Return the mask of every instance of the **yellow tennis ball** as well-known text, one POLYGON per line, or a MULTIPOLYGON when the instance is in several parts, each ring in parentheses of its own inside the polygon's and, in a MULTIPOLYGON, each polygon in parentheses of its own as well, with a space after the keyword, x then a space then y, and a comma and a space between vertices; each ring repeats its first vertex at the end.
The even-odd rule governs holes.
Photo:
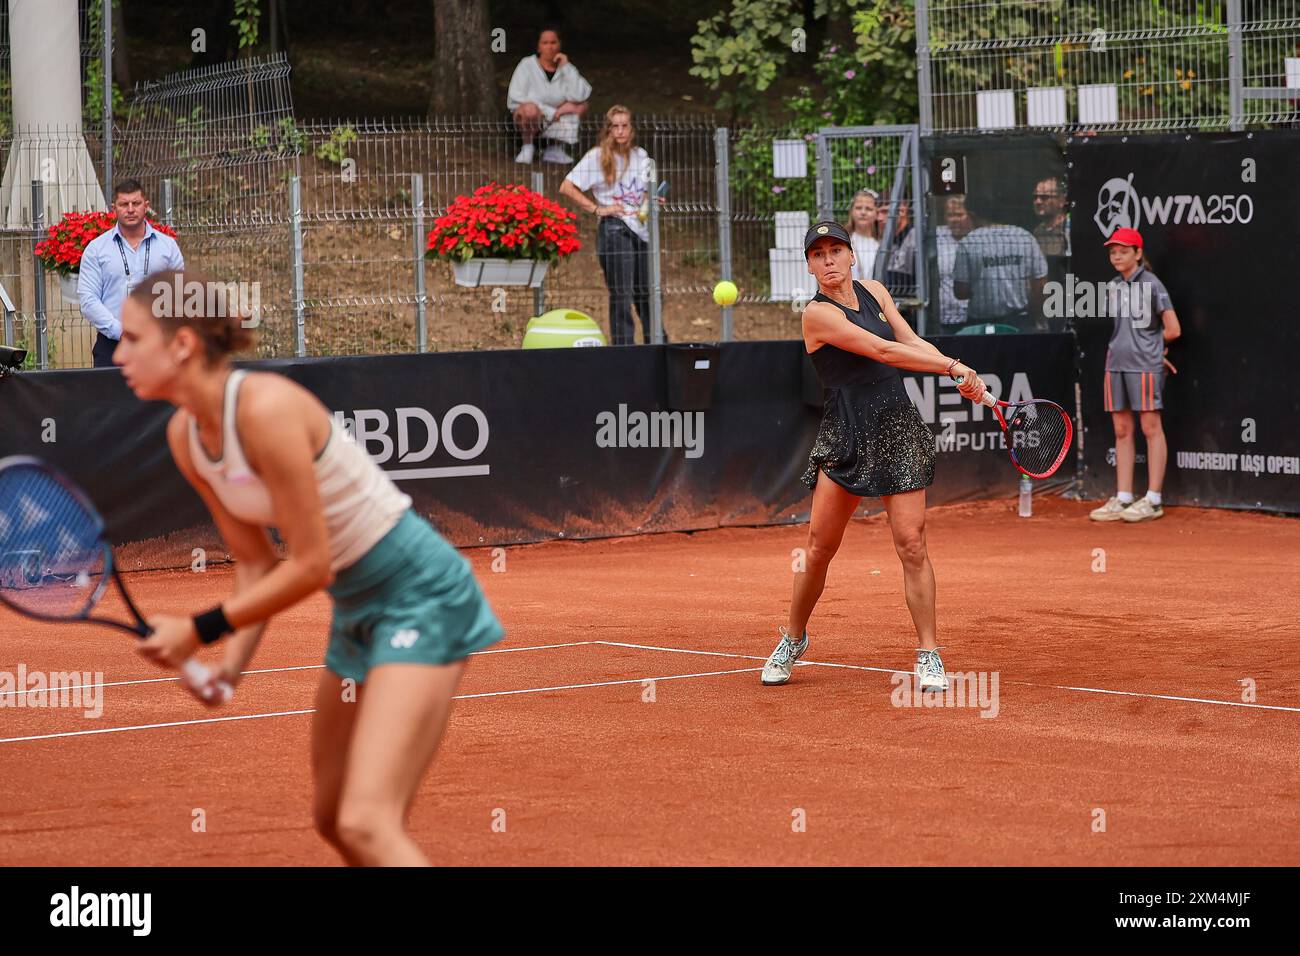
POLYGON ((736 300, 738 296, 738 290, 735 284, 730 281, 724 280, 717 283, 713 290, 713 298, 716 304, 723 306, 727 306, 733 304, 736 300))

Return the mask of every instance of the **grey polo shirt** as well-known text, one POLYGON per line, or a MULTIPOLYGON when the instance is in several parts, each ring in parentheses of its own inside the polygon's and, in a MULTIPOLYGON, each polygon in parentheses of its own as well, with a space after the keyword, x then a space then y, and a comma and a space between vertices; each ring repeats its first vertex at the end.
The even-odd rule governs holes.
POLYGON ((1139 267, 1129 280, 1118 276, 1108 284, 1107 309, 1114 322, 1114 328, 1109 342, 1106 365, 1108 371, 1157 373, 1163 370, 1164 345, 1162 312, 1173 308, 1169 294, 1161 281, 1144 267, 1139 267))
POLYGON ((968 309, 968 320, 974 322, 995 321, 1005 316, 1026 312, 1029 307, 1029 280, 1047 276, 1047 264, 1038 243, 1029 231, 1013 225, 1000 224, 980 227, 971 231, 958 244, 953 269, 953 282, 970 284, 971 290, 968 309))

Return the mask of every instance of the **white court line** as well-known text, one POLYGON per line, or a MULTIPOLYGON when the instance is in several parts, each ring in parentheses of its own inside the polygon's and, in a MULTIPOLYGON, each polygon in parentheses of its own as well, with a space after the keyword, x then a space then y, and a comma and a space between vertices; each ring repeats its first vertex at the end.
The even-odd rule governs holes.
MULTIPOLYGON (((303 710, 219 717, 173 722, 107 728, 0 739, 0 744, 162 728, 308 714, 315 713, 315 708, 303 710)), ((761 671, 757 666, 730 670, 629 679, 482 693, 455 696, 452 700, 458 700, 537 693, 551 691, 632 684, 725 675, 761 671)))
MULTIPOLYGON (((161 683, 179 682, 179 677, 161 677, 159 678, 137 679, 89 684, 68 685, 52 688, 6 691, 0 693, 0 698, 9 697, 40 695, 82 689, 161 683)), ((587 645, 602 642, 594 641, 581 641, 558 644, 506 648, 471 652, 470 656, 550 649, 587 645)), ((250 675, 324 669, 324 664, 313 664, 272 668, 252 669, 241 672, 241 677, 250 675)), ((79 673, 75 669, 58 673, 79 673)), ((51 673, 51 671, 42 671, 39 673, 51 673)))
MULTIPOLYGON (((1039 688, 1174 701, 1300 713, 1300 707, 1264 704, 1127 691, 1062 685, 1047 685, 1024 681, 1008 680, 1002 683, 1039 688)), ((595 641, 613 646, 687 654, 703 655, 752 660, 767 660, 759 656, 675 648, 608 641, 595 641)), ((807 666, 852 669, 875 672, 907 674, 912 672, 897 669, 801 660, 795 665, 801 667, 807 666)))

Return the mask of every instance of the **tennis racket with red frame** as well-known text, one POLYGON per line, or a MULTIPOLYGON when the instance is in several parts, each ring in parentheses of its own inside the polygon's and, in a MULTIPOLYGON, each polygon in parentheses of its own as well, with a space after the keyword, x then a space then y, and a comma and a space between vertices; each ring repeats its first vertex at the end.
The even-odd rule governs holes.
MULTIPOLYGON (((0 603, 30 618, 47 622, 92 623, 113 627, 142 639, 152 633, 130 596, 114 563, 113 549, 106 539, 104 522, 87 495, 64 474, 39 459, 20 455, 0 460, 0 603), (113 581, 135 622, 91 615, 109 588, 113 581)), ((214 705, 228 701, 234 693, 231 684, 216 677, 194 657, 181 666, 181 682, 204 704, 214 705)))
MULTIPOLYGON (((1069 416, 1062 407, 1046 399, 1036 399, 1015 403, 1006 402, 995 398, 986 391, 981 403, 991 408, 1005 436, 1008 454, 1013 465, 1023 474, 1036 479, 1046 478, 1055 473, 1067 456, 1073 437, 1073 425, 1069 416)), ((961 384, 964 379, 958 378, 956 383, 961 384)))

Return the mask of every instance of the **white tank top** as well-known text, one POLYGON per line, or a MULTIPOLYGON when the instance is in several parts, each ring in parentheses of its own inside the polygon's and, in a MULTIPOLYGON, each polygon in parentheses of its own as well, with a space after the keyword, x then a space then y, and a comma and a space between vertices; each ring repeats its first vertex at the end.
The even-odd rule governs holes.
MULTIPOLYGON (((354 564, 391 530, 412 502, 354 441, 350 440, 334 418, 325 448, 313 463, 328 535, 332 570, 336 572, 354 564)), ((262 479, 251 470, 242 451, 236 428, 236 410, 239 387, 246 374, 244 370, 231 371, 225 388, 222 427, 222 458, 213 462, 199 440, 197 425, 192 415, 189 424, 191 458, 196 471, 207 482, 226 509, 235 517, 252 525, 271 526, 276 524, 270 493, 262 479)))

